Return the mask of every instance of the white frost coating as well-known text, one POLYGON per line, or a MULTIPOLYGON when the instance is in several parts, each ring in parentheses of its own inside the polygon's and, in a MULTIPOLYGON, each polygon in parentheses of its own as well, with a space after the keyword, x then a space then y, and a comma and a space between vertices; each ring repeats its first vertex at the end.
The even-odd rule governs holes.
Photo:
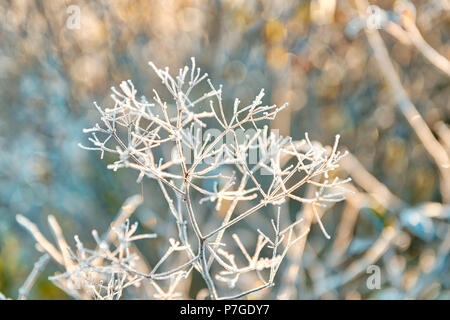
MULTIPOLYGON (((137 224, 130 224, 127 219, 139 204, 129 200, 123 207, 118 219, 105 236, 101 238, 95 230, 92 234, 98 247, 88 250, 76 236, 76 252, 66 246, 60 235, 59 250, 43 237, 32 223, 19 215, 18 221, 32 233, 36 240, 65 271, 50 278, 57 285, 76 298, 115 299, 122 297, 123 289, 149 282, 154 291, 154 298, 171 299, 181 297, 176 287, 195 270, 202 275, 212 299, 237 298, 274 285, 275 276, 288 249, 308 234, 309 228, 301 229, 302 219, 282 227, 281 212, 286 201, 290 199, 312 206, 317 222, 325 237, 330 238, 316 209, 344 199, 347 191, 342 187, 349 179, 330 178, 330 173, 338 168, 340 159, 346 154, 338 151, 339 134, 332 147, 323 147, 320 143, 312 142, 307 133, 302 141, 295 141, 290 137, 278 136, 266 125, 288 106, 263 105, 264 90, 260 91, 250 105, 242 106, 238 98, 229 108, 223 105, 221 85, 217 89, 191 58, 192 66, 180 69, 176 77, 171 76, 168 68, 160 69, 149 63, 167 91, 163 96, 153 89, 153 99, 136 99, 137 90, 130 80, 121 82, 118 90, 112 87, 113 106, 105 108, 93 103, 100 114, 101 123, 83 131, 89 135, 90 146, 79 145, 84 149, 100 151, 102 159, 105 152, 113 154, 117 158, 107 167, 115 171, 124 168, 137 170, 139 183, 146 177, 156 180, 167 203, 172 220, 176 225, 177 239, 168 237, 167 250, 149 272, 142 271, 133 241, 152 239, 154 234, 136 235, 137 224), (238 234, 232 234, 231 227, 254 214, 268 215, 272 209, 276 218, 270 220, 269 228, 254 227, 255 244, 250 253, 238 234), (208 206, 207 212, 221 213, 222 221, 213 227, 203 225, 199 216, 203 206, 208 206), (255 288, 245 288, 238 284, 242 277, 254 273, 261 283, 255 288), (179 261, 160 272, 161 265, 169 261, 179 261), (307 185, 315 191, 305 196, 300 193, 307 185), (175 253, 184 255, 184 259, 168 259, 175 253), (200 85, 207 80, 200 88, 208 88, 207 92, 199 93, 200 85), (228 297, 221 293, 232 292, 228 297), (223 288, 222 282, 231 289, 223 288)), ((51 220, 57 230, 56 220, 51 220)))

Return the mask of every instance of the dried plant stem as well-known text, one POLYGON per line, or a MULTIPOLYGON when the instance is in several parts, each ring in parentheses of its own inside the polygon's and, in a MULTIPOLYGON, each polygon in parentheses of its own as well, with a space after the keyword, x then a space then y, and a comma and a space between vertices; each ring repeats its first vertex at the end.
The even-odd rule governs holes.
POLYGON ((252 293, 257 292, 269 287, 273 286, 273 283, 267 283, 265 284, 260 286, 243 292, 232 296, 228 296, 219 298, 219 300, 227 300, 238 299, 252 293))
MULTIPOLYGON (((436 163, 441 175, 441 191, 442 197, 445 203, 450 203, 450 158, 446 151, 434 136, 430 129, 423 118, 412 103, 403 87, 392 63, 385 45, 379 33, 376 29, 372 30, 365 28, 365 32, 369 42, 374 52, 374 56, 381 72, 390 89, 392 95, 400 110, 404 115, 415 132, 421 141, 424 147, 436 163)), ((364 17, 368 3, 364 0, 357 0, 356 3, 358 8, 359 14, 364 17)))
POLYGON ((450 61, 446 58, 440 54, 431 46, 426 42, 417 27, 415 23, 412 19, 408 17, 404 17, 402 21, 403 25, 407 32, 411 41, 414 45, 423 55, 430 62, 437 68, 448 76, 450 76, 450 61))
POLYGON ((186 192, 185 199, 186 205, 192 226, 195 233, 198 239, 199 244, 199 248, 198 259, 201 265, 202 275, 207 285, 212 299, 217 300, 218 297, 216 288, 210 274, 206 256, 206 243, 205 241, 206 239, 202 234, 199 227, 192 208, 190 192, 189 187, 189 181, 190 180, 186 179, 186 192))
POLYGON ((65 263, 62 256, 56 248, 44 237, 35 224, 30 221, 22 215, 17 215, 16 218, 17 222, 27 229, 32 235, 35 239, 38 244, 41 245, 44 250, 57 262, 62 265, 65 263))
POLYGON ((23 300, 27 299, 29 292, 37 279, 39 275, 44 269, 49 261, 50 257, 46 252, 45 254, 41 256, 37 262, 35 264, 31 272, 22 286, 19 290, 19 295, 18 299, 23 300))
MULTIPOLYGON (((352 177, 353 181, 366 191, 368 193, 374 197, 376 201, 384 207, 393 210, 397 210, 403 205, 402 200, 395 195, 382 183, 366 169, 356 157, 352 153, 348 153, 347 157, 343 159, 341 165, 344 170, 352 177)), ((358 203, 357 195, 350 197, 358 203)))

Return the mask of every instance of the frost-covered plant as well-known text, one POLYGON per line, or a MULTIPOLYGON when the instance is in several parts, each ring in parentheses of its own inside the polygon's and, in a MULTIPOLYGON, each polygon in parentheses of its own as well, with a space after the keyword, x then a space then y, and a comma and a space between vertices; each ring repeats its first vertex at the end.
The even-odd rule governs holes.
MULTIPOLYGON (((119 90, 112 88, 114 105, 104 109, 94 102, 102 123, 83 131, 90 134, 91 147, 79 145, 85 149, 100 151, 102 159, 105 152, 116 155, 116 160, 107 167, 113 170, 131 168, 138 172, 137 183, 146 177, 157 180, 177 229, 177 240, 170 238, 167 252, 149 273, 138 269, 138 256, 129 251, 133 241, 153 235, 134 236, 136 226, 119 217, 108 234, 102 238, 94 231, 97 249, 87 250, 77 238, 76 253, 59 237, 59 251, 52 246, 43 246, 34 232, 36 240, 51 257, 65 267, 66 272, 50 278, 73 297, 120 298, 123 288, 149 281, 155 290, 155 298, 177 298, 176 286, 195 269, 204 279, 211 299, 238 298, 274 285, 275 276, 289 248, 308 233, 309 228, 300 231, 301 219, 283 227, 280 218, 282 206, 289 198, 312 207, 318 223, 325 236, 329 238, 321 222, 317 208, 343 200, 346 192, 342 186, 348 179, 331 178, 330 173, 338 167, 338 162, 344 155, 337 150, 339 135, 331 148, 322 147, 319 143, 311 142, 306 133, 303 140, 295 141, 290 137, 281 137, 269 131, 267 124, 286 106, 263 105, 264 90, 248 105, 243 106, 237 98, 231 108, 225 108, 222 96, 222 87, 216 88, 200 70, 192 58, 192 66, 180 69, 176 77, 171 76, 168 68, 160 69, 150 62, 151 66, 167 91, 164 98, 155 89, 153 98, 137 97, 137 90, 130 80, 121 82, 119 90), (238 223, 257 215, 268 216, 273 207, 276 218, 267 220, 271 226, 271 234, 254 227, 255 247, 250 255, 240 236, 231 231, 238 223), (160 273, 159 268, 175 252, 185 254, 184 261, 160 273), (252 288, 244 288, 237 284, 242 276, 249 273, 256 273, 260 283, 252 288), (219 282, 225 283, 233 293, 229 296, 220 295, 219 282), (206 215, 223 218, 216 226, 206 222, 206 215), (305 185, 317 190, 309 197, 303 195, 305 185), (232 251, 233 246, 245 260, 243 266, 232 251), (160 280, 169 280, 169 288, 164 291, 159 284, 160 280), (206 88, 206 94, 195 95, 206 88)), ((23 216, 18 220, 30 230, 34 228, 23 216)))

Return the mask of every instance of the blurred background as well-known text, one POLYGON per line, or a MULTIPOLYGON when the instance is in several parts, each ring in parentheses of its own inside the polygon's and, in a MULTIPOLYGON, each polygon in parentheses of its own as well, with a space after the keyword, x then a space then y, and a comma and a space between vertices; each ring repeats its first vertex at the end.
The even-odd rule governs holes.
MULTIPOLYGON (((13 298, 41 254, 35 250, 33 238, 16 223, 14 215, 21 213, 37 224, 45 235, 49 235, 47 217, 50 213, 57 218, 69 240, 76 234, 90 240, 90 229, 105 230, 125 199, 141 192, 141 185, 135 183, 135 173, 130 170, 111 172, 98 154, 80 149, 77 144, 86 140, 81 131, 99 120, 92 103, 110 104, 110 87, 131 78, 140 93, 151 95, 151 88, 160 86, 147 61, 176 70, 189 62, 192 55, 216 85, 223 84, 225 105, 231 107, 235 97, 249 103, 262 87, 266 90, 265 103, 290 104, 271 124, 283 134, 300 140, 307 131, 312 139, 331 145, 336 134, 341 134, 341 147, 351 152, 341 169, 343 175, 352 176, 354 195, 333 207, 322 218, 332 240, 326 240, 315 224, 305 244, 290 253, 277 280, 279 287, 270 297, 293 299, 401 299, 405 298, 450 299, 449 242, 450 196, 442 186, 448 163, 437 164, 393 98, 389 80, 383 74, 367 36, 355 2, 327 0, 304 1, 232 0, 227 1, 167 0, 32 1, 28 0, 0 0, 0 291, 13 298), (381 289, 370 290, 367 286, 367 267, 372 264, 381 267, 381 289)), ((404 2, 409 11, 397 12, 392 1, 371 1, 385 11, 379 30, 396 74, 411 101, 448 157, 450 149, 450 78, 423 55, 402 26, 402 15, 410 15, 428 44, 445 59, 450 58, 450 5, 447 0, 404 2)), ((143 184, 144 202, 135 214, 145 230, 158 232, 159 221, 165 221, 168 210, 159 193, 152 193, 152 181, 143 184)), ((50 263, 31 292, 30 299, 64 299, 69 297, 45 279, 56 270, 50 263)), ((158 252, 149 244, 142 252, 158 252)), ((291 207, 292 214, 303 208, 291 207)), ((196 293, 193 288, 188 296, 194 298, 196 293)))

